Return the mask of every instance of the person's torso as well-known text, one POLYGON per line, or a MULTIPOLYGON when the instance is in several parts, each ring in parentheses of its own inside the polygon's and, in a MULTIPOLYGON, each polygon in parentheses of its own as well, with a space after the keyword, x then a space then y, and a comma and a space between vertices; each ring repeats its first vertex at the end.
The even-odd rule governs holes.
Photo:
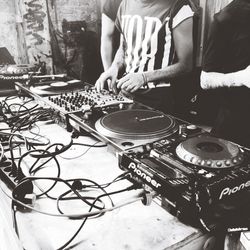
POLYGON ((221 11, 220 13, 215 16, 223 32, 223 38, 225 42, 223 61, 221 64, 221 72, 226 73, 238 71, 247 67, 250 63, 250 0, 235 0, 221 11))
MULTIPOLYGON (((223 59, 221 66, 221 72, 226 73, 235 72, 244 69, 250 65, 250 0, 237 0, 234 1, 221 11, 216 17, 222 28, 225 42, 224 54, 223 59)), ((225 89, 224 95, 225 93, 226 102, 225 104, 229 107, 231 112, 235 114, 235 116, 244 116, 250 115, 250 89, 246 87, 237 87, 225 89)))
POLYGON ((121 27, 126 44, 126 72, 140 72, 162 68, 168 65, 170 60, 171 43, 172 39, 169 25, 170 13, 173 2, 172 0, 168 1, 164 0, 154 1, 151 3, 143 3, 139 0, 125 0, 123 3, 123 9, 121 17, 121 27))

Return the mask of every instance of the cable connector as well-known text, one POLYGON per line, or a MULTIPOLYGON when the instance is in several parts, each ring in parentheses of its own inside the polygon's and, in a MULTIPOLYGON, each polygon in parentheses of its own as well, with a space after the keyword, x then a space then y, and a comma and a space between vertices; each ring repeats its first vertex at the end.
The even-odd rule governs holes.
POLYGON ((142 195, 143 199, 142 200, 143 205, 147 206, 151 205, 153 199, 156 195, 157 194, 153 191, 145 191, 142 195))
POLYGON ((24 198, 25 204, 29 205, 33 207, 34 207, 36 200, 36 195, 33 193, 29 193, 31 194, 26 194, 24 198))
POLYGON ((80 180, 75 180, 72 185, 72 189, 75 190, 82 190, 84 187, 85 189, 85 187, 80 180))

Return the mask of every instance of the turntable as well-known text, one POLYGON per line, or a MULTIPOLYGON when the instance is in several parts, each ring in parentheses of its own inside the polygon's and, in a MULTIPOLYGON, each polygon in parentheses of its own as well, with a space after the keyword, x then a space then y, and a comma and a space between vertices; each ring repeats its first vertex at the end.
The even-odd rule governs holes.
POLYGON ((154 110, 132 109, 134 110, 124 110, 115 112, 102 117, 96 123, 96 129, 102 134, 109 137, 120 139, 129 139, 133 140, 144 139, 156 139, 173 134, 176 130, 176 125, 175 120, 171 117, 164 114, 158 111, 154 110))
POLYGON ((37 82, 34 86, 30 86, 29 89, 32 92, 41 96, 45 96, 56 95, 63 93, 80 90, 83 88, 83 83, 79 80, 74 80, 76 79, 72 80, 65 81, 61 80, 56 80, 42 81, 38 83, 37 82))
POLYGON ((95 136, 102 141, 107 143, 111 152, 115 153, 149 143, 151 143, 164 137, 167 137, 174 134, 177 130, 178 126, 176 119, 159 111, 154 110, 146 106, 139 103, 119 101, 112 101, 107 101, 112 105, 105 105, 99 108, 95 107, 89 111, 84 113, 76 112, 69 115, 70 122, 74 128, 79 127, 95 136))
POLYGON ((159 111, 148 109, 139 108, 131 109, 121 110, 107 114, 98 119, 96 123, 95 122, 95 127, 98 133, 107 138, 117 145, 120 149, 125 149, 143 144, 152 142, 161 138, 170 136, 177 131, 177 125, 175 120, 173 117, 166 115, 159 111))

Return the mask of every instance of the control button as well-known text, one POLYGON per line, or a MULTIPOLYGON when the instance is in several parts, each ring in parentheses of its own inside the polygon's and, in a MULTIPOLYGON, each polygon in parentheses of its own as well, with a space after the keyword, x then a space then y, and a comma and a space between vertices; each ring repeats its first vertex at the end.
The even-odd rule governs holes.
POLYGON ((204 174, 206 173, 206 170, 202 169, 201 168, 198 172, 198 173, 203 175, 204 174))
POLYGON ((234 164, 237 164, 238 162, 237 158, 234 158, 233 161, 234 164))
POLYGON ((222 162, 218 161, 216 164, 217 167, 221 167, 222 166, 222 162))
POLYGON ((212 164, 213 163, 209 160, 207 160, 206 164, 207 166, 211 166, 212 164))
POLYGON ((208 173, 204 176, 207 178, 209 178, 213 177, 213 173, 208 173))
POLYGON ((231 165, 231 161, 230 160, 226 160, 225 163, 226 166, 230 166, 231 165))
POLYGON ((187 124, 187 129, 192 130, 196 130, 198 127, 196 125, 192 124, 188 125, 187 124))
POLYGON ((186 134, 187 130, 187 126, 184 124, 180 125, 179 126, 179 135, 183 135, 186 134))
POLYGON ((242 155, 241 157, 240 155, 238 158, 239 161, 242 161, 243 159, 242 155))
POLYGON ((191 157, 190 161, 191 163, 195 163, 196 162, 196 158, 195 157, 191 157))

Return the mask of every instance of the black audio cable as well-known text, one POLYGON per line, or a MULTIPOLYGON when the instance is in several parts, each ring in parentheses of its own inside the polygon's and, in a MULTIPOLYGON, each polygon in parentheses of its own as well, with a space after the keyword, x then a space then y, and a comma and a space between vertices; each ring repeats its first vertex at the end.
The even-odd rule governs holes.
POLYGON ((33 154, 35 153, 29 154, 34 158, 46 158, 58 155, 64 152, 70 148, 73 144, 73 139, 71 138, 70 142, 66 145, 65 145, 61 143, 56 143, 49 145, 46 149, 47 152, 45 154, 44 152, 41 154, 33 154), (54 146, 55 148, 54 152, 50 152, 49 149, 53 148, 54 146), (58 147, 60 146, 61 148, 58 147))
MULTIPOLYGON (((95 204, 99 199, 104 197, 107 196, 109 197, 112 203, 113 203, 111 198, 110 197, 111 195, 116 194, 127 191, 134 189, 134 187, 133 185, 124 189, 109 193, 101 195, 97 197, 96 198, 93 202, 91 208, 90 206, 89 212, 91 212, 95 204)), ((72 237, 63 245, 56 250, 62 250, 66 248, 64 247, 67 247, 76 237, 82 229, 86 222, 87 222, 88 218, 89 217, 85 217, 82 223, 78 229, 72 237)))
MULTIPOLYGON (((48 159, 38 166, 36 166, 42 158, 37 158, 30 168, 29 171, 30 174, 33 175, 44 167, 48 162, 52 160, 55 162, 57 170, 57 176, 54 178, 59 178, 61 172, 60 165, 56 157, 52 155, 52 156, 47 157, 48 159)), ((42 150, 40 149, 38 150, 31 150, 23 154, 19 159, 17 169, 22 169, 21 165, 24 158, 31 154, 35 152, 39 152, 40 154, 41 155, 50 153, 46 150, 42 150)), ((55 181, 46 191, 40 189, 42 188, 38 187, 42 193, 36 196, 38 196, 47 195, 55 186, 57 183, 57 181, 55 181)))
MULTIPOLYGON (((71 239, 68 241, 61 247, 58 249, 63 249, 71 243, 80 231, 84 225, 88 218, 102 215, 107 212, 121 207, 143 199, 144 198, 140 195, 119 205, 114 205, 110 196, 119 193, 127 191, 134 189, 138 189, 138 186, 133 185, 126 188, 109 193, 108 194, 102 186, 108 185, 104 184, 100 185, 92 180, 86 179, 72 179, 64 180, 60 178, 46 177, 25 177, 16 187, 13 192, 13 196, 11 197, 13 205, 12 208, 14 208, 18 204, 22 206, 35 211, 41 213, 52 216, 66 217, 72 219, 80 219, 84 218, 83 222, 71 239), (83 197, 79 194, 78 189, 82 189, 91 188, 95 187, 100 189, 104 193, 94 198, 90 198, 94 201, 88 205, 90 205, 89 211, 87 213, 79 214, 60 214, 62 215, 57 214, 53 214, 46 212, 41 211, 35 208, 20 201, 15 194, 19 193, 24 186, 25 186, 26 182, 33 182, 40 180, 49 180, 64 183, 69 188, 70 192, 74 193, 80 200, 83 197), (103 209, 99 209, 102 207, 95 206, 96 202, 100 201, 104 196, 109 196, 112 206, 111 208, 103 209), (97 208, 97 211, 92 212, 92 208, 97 208), (78 185, 80 181, 81 185, 78 185), (90 184, 85 183, 86 181, 90 184)), ((127 172, 116 177, 111 183, 113 183, 122 179, 126 176, 127 172)), ((17 222, 15 222, 16 230, 18 233, 17 222)))
POLYGON ((194 193, 195 205, 197 210, 198 216, 199 221, 202 228, 206 232, 211 232, 210 225, 209 227, 208 223, 204 217, 203 211, 205 210, 204 207, 205 206, 200 203, 200 192, 199 185, 197 181, 195 181, 193 185, 194 191, 193 189, 194 193))

